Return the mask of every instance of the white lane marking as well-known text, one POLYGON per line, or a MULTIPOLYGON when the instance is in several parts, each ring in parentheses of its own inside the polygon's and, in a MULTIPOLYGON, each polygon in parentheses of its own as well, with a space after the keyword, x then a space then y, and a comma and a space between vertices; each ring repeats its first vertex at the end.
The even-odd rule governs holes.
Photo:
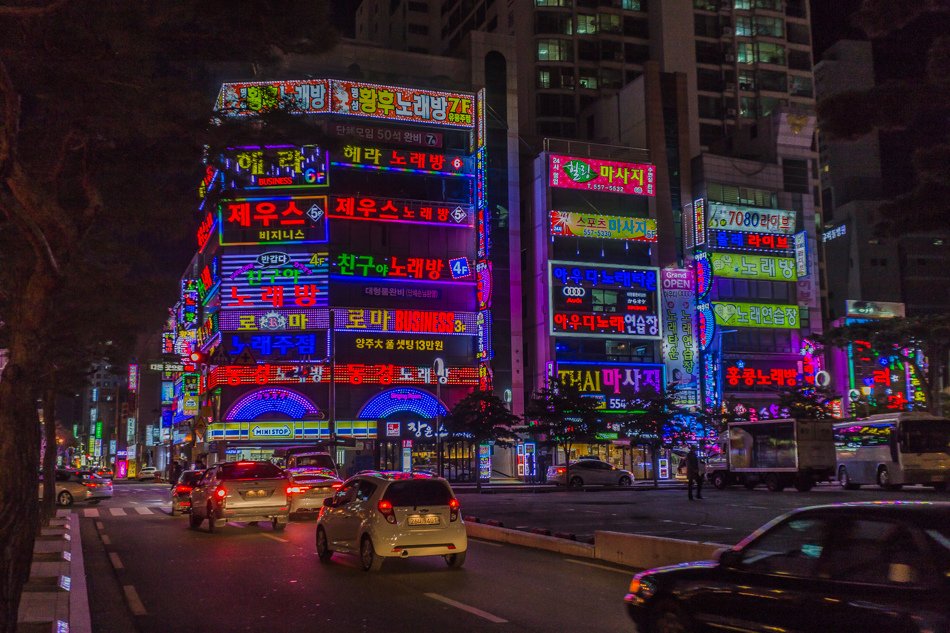
POLYGON ((116 552, 109 552, 109 558, 111 563, 116 570, 124 569, 124 566, 116 552))
POLYGON ((97 509, 84 509, 84 516, 87 518, 98 518, 99 516, 99 510, 97 509))
POLYGON ((703 524, 699 524, 700 527, 712 528, 719 529, 730 530, 734 529, 732 527, 703 524))
POLYGON ((509 621, 482 610, 456 601, 436 593, 425 593, 426 596, 477 616, 497 624, 506 623, 509 621))
POLYGON ((480 544, 488 545, 498 547, 503 547, 505 543, 501 543, 485 540, 473 538, 467 539, 470 541, 476 542, 480 544))
POLYGON ((125 585, 123 588, 127 601, 129 604, 130 609, 134 615, 146 615, 147 612, 133 585, 125 585))
POLYGON ((104 528, 104 524, 100 521, 96 521, 95 524, 97 530, 101 532, 104 528))
POLYGON ((145 507, 138 507, 134 510, 139 514, 144 515, 154 513, 149 508, 145 507))
POLYGON ((263 533, 260 535, 280 542, 287 543, 289 542, 289 540, 282 538, 276 536, 271 534, 265 533, 263 533))
POLYGON ((682 525, 686 525, 694 527, 702 527, 716 529, 728 530, 732 530, 732 527, 725 526, 721 526, 705 524, 699 524, 688 522, 663 519, 662 522, 666 523, 670 523, 682 525))
POLYGON ((126 514, 124 509, 119 507, 113 507, 115 508, 110 508, 110 513, 114 516, 125 516, 126 514))
POLYGON ((734 504, 728 504, 730 508, 731 507, 745 508, 754 509, 759 509, 766 510, 770 509, 770 508, 762 506, 748 505, 734 504))
POLYGON ((101 539, 104 545, 111 545, 111 540, 109 536, 105 534, 101 534, 101 539))
POLYGON ((136 501, 130 501, 130 504, 134 505, 138 505, 138 502, 136 501))
POLYGON ((588 562, 579 560, 569 559, 565 559, 564 558, 565 562, 582 565, 586 566, 605 570, 620 573, 629 576, 632 572, 625 570, 607 566, 588 562))

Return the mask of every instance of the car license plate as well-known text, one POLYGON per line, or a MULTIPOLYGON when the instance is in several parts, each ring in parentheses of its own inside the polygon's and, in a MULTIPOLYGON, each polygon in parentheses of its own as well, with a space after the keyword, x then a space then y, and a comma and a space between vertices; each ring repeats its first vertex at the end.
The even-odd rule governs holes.
POLYGON ((435 525, 439 524, 440 520, 438 515, 413 515, 408 517, 408 525, 435 525))
POLYGON ((265 496, 266 492, 263 490, 251 490, 246 493, 247 498, 248 497, 261 497, 265 496))

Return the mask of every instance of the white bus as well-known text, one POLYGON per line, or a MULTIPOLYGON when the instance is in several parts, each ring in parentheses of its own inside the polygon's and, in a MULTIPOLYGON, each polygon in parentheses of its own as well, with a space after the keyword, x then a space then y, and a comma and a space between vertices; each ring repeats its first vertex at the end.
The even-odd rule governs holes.
POLYGON ((933 486, 936 490, 946 490, 950 474, 950 420, 923 413, 896 413, 874 415, 862 420, 834 424, 838 483, 844 488, 850 490, 866 484, 876 484, 887 490, 899 490, 903 485, 921 484, 933 486))

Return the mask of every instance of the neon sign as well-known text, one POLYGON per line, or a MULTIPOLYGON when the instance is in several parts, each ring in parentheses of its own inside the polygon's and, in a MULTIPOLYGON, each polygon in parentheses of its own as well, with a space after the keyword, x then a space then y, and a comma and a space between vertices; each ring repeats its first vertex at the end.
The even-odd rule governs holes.
POLYGON ((656 220, 648 218, 638 218, 552 210, 550 214, 550 234, 556 237, 591 237, 595 238, 650 242, 656 242, 656 220))
POLYGON ((287 253, 279 251, 257 254, 226 254, 222 256, 222 308, 247 308, 264 307, 281 308, 285 306, 306 307, 325 307, 328 302, 328 253, 287 253))
POLYGON ((629 163, 589 158, 583 158, 554 154, 550 154, 549 186, 554 187, 618 193, 634 195, 655 196, 656 168, 651 164, 629 163))
MULTIPOLYGON (((444 406, 432 395, 424 391, 413 388, 393 388, 376 395, 363 406, 358 415, 362 419, 378 419, 385 418, 395 413, 409 411, 425 419, 434 418, 438 415, 445 415, 447 411, 444 406)), ((397 437, 401 435, 399 422, 387 422, 387 437, 397 437)))
POLYGON ((236 333, 225 336, 223 341, 225 352, 233 357, 239 356, 246 350, 250 350, 255 358, 282 357, 291 357, 286 359, 306 357, 326 358, 327 354, 327 332, 318 333, 266 334, 251 334, 236 333))
POLYGON ((796 271, 796 260, 792 258, 759 255, 722 253, 714 252, 709 256, 713 271, 716 276, 728 278, 753 279, 779 281, 795 281, 798 277, 796 271))
POLYGON ((304 395, 289 389, 279 388, 265 388, 252 391, 243 395, 231 405, 225 418, 229 421, 240 420, 252 420, 268 413, 281 413, 293 419, 299 419, 307 415, 319 415, 319 409, 304 395))
POLYGON ((475 99, 473 94, 434 91, 329 79, 332 85, 332 113, 347 114, 382 119, 463 127, 473 127, 475 123, 475 99))
POLYGON ((437 289, 427 288, 370 286, 364 286, 363 291, 364 296, 387 297, 413 299, 422 299, 427 300, 440 299, 442 295, 441 291, 437 289))
POLYGON ((344 145, 342 152, 343 161, 331 162, 333 166, 349 167, 353 166, 370 167, 396 171, 421 172, 447 176, 474 175, 474 162, 471 156, 420 151, 409 151, 352 145, 344 145))
MULTIPOLYGON (((330 373, 328 364, 259 364, 255 366, 228 365, 212 368, 207 380, 207 390, 220 386, 264 385, 277 384, 316 384, 329 382, 330 373)), ((439 379, 430 366, 412 366, 388 364, 366 364, 350 363, 336 365, 334 372, 335 382, 354 385, 365 384, 435 384, 439 379)), ((474 367, 446 367, 447 376, 445 384, 463 386, 476 386, 479 381, 478 369, 474 367)))
POLYGON ((709 230, 709 248, 716 250, 730 250, 785 253, 789 253, 793 248, 788 236, 769 233, 753 233, 717 230, 709 230))
POLYGON ((366 126, 340 123, 329 126, 328 132, 339 137, 357 137, 364 141, 371 142, 381 142, 394 144, 402 146, 416 146, 434 148, 441 148, 443 144, 443 134, 438 132, 415 130, 399 128, 366 126))
POLYGON ((311 79, 300 81, 244 82, 223 84, 217 97, 215 109, 218 113, 231 116, 245 116, 275 108, 282 103, 292 103, 294 111, 305 115, 327 112, 330 80, 324 79, 311 79))
MULTIPOLYGON (((361 255, 350 253, 340 253, 336 257, 334 274, 338 276, 393 280, 459 282, 453 276, 451 270, 442 259, 392 256, 388 257, 379 257, 372 255, 361 255)), ((465 281, 471 283, 471 279, 465 281)))
MULTIPOLYGON (((334 326, 337 331, 345 330, 377 332, 459 335, 476 335, 477 314, 473 312, 347 308, 334 308, 334 326)), ((220 326, 223 331, 268 332, 291 330, 320 330, 329 328, 329 309, 294 309, 280 310, 227 310, 220 313, 220 326)))
POLYGON ((710 201, 708 224, 709 228, 764 233, 779 233, 789 235, 794 234, 796 211, 757 208, 738 205, 727 205, 723 203, 710 201))
POLYGON ((474 226, 474 212, 471 205, 452 205, 412 200, 393 199, 364 196, 333 196, 331 205, 328 209, 329 218, 346 220, 373 220, 417 224, 430 224, 449 227, 456 226, 470 228, 474 226))
POLYGON ((216 216, 210 212, 207 212, 196 233, 199 252, 203 251, 209 240, 212 234, 216 224, 216 216))
POLYGON ((636 406, 635 400, 662 394, 664 387, 664 366, 659 364, 615 363, 596 364, 559 361, 557 365, 558 377, 567 384, 578 389, 582 395, 595 398, 599 403, 598 408, 605 412, 616 412, 627 411, 636 406))
POLYGON ((474 341, 472 337, 405 334, 377 334, 355 331, 341 331, 336 338, 335 354, 338 362, 356 362, 376 360, 382 358, 406 364, 428 364, 437 355, 452 363, 462 365, 474 362, 474 341))
POLYGON ((777 388, 794 386, 799 383, 801 375, 793 361, 782 362, 774 360, 770 361, 748 360, 724 360, 722 364, 723 370, 723 388, 742 391, 773 390, 777 388))
POLYGON ((230 148, 219 157, 218 165, 229 177, 238 181, 237 188, 244 189, 257 189, 320 188, 329 186, 327 156, 321 147, 311 145, 299 147, 282 145, 283 146, 257 146, 230 148))
POLYGON ((198 284, 197 280, 193 279, 183 279, 181 282, 181 290, 179 306, 179 314, 178 321, 183 329, 192 330, 198 325, 198 307, 199 303, 198 284))
POLYGON ((220 203, 218 209, 221 245, 298 244, 324 243, 328 241, 326 219, 327 196, 296 196, 272 197, 237 198, 220 203))
POLYGON ((696 301, 693 272, 687 269, 665 268, 661 270, 663 315, 664 327, 662 345, 664 364, 671 382, 675 384, 673 396, 679 406, 693 406, 698 404, 698 394, 699 380, 697 368, 696 301))
POLYGON ((695 255, 696 292, 699 299, 706 298, 712 287, 712 269, 707 252, 699 251, 695 255))
POLYGON ((847 231, 846 224, 842 224, 835 227, 831 228, 821 234, 821 242, 827 242, 846 235, 847 231))
POLYGON ((756 328, 799 329, 799 306, 755 303, 731 302, 713 302, 713 311, 715 315, 715 321, 718 325, 756 328))
POLYGON ((658 304, 658 269, 614 266, 594 266, 582 263, 551 261, 549 265, 550 310, 550 333, 566 336, 661 338, 658 304))
POLYGON ((694 237, 696 246, 703 245, 706 241, 705 198, 699 198, 694 201, 693 210, 694 237))

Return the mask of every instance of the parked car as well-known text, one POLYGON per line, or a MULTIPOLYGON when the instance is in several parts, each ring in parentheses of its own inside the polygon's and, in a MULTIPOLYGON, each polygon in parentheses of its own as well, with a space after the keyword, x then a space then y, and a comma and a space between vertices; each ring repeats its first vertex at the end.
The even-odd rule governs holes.
POLYGON ((204 470, 189 470, 182 472, 174 486, 171 489, 171 514, 182 513, 187 513, 191 511, 191 492, 196 483, 204 473, 204 470))
MULTIPOLYGON (((85 471, 57 469, 55 475, 55 498, 58 505, 66 507, 78 502, 87 502, 93 505, 113 496, 113 486, 111 480, 101 478, 90 471, 85 471)), ((39 497, 42 500, 44 489, 43 474, 40 472, 39 497)))
POLYGON ((112 468, 107 467, 93 468, 92 471, 93 473, 105 479, 110 479, 110 480, 114 478, 114 472, 112 468))
POLYGON ((254 522, 270 522, 275 531, 283 531, 289 519, 289 513, 291 481, 283 470, 269 461, 241 461, 220 463, 208 468, 191 492, 192 507, 189 521, 191 528, 196 529, 207 519, 209 532, 213 532, 229 521, 254 522))
POLYGON ((140 469, 136 477, 137 480, 142 481, 146 481, 150 480, 154 481, 158 476, 158 469, 155 467, 148 466, 140 469))
POLYGON ((324 499, 332 496, 342 486, 342 482, 332 470, 321 468, 291 474, 290 517, 299 516, 306 513, 317 514, 323 506, 324 499))
POLYGON ((422 556, 443 556, 449 568, 459 568, 464 564, 467 551, 467 536, 458 501, 446 480, 428 475, 390 471, 364 472, 348 479, 334 495, 326 499, 318 517, 316 533, 316 551, 321 562, 328 562, 336 551, 357 554, 365 571, 378 571, 386 558, 402 558, 422 556))
POLYGON ((630 616, 642 633, 686 632, 712 629, 742 632, 780 631, 858 633, 873 631, 950 633, 950 503, 897 501, 850 503, 804 508, 782 515, 719 556, 718 560, 683 564, 644 571, 633 576, 625 602, 630 616))
POLYGON ((578 488, 587 485, 606 485, 631 486, 635 478, 630 471, 618 468, 599 459, 584 458, 571 463, 569 469, 565 466, 550 466, 547 470, 547 481, 556 485, 567 485, 578 488))

